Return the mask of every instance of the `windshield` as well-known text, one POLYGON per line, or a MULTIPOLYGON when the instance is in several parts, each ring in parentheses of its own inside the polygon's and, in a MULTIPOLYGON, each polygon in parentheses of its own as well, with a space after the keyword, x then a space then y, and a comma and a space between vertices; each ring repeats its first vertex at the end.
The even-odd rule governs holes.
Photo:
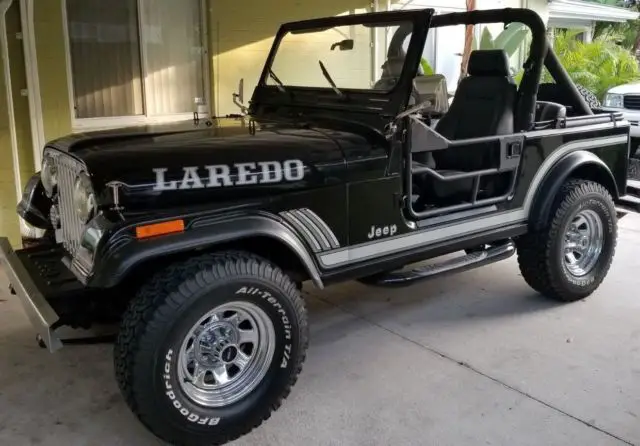
MULTIPOLYGON (((345 88, 363 90, 373 89, 385 91, 391 90, 396 84, 404 67, 405 55, 401 54, 387 60, 386 37, 390 28, 389 24, 373 24, 369 23, 332 27, 285 34, 281 40, 266 79, 266 84, 278 87, 281 91, 290 86, 297 87, 332 88, 339 96, 345 88)), ((393 26, 411 26, 411 23, 397 22, 393 26)))

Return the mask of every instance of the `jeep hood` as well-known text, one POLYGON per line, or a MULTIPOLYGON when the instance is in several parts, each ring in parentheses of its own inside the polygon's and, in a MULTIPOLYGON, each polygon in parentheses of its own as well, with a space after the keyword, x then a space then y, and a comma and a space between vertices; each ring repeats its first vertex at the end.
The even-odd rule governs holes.
POLYGON ((261 197, 266 198, 276 196, 280 192, 334 185, 344 182, 346 171, 344 152, 351 146, 365 147, 371 144, 370 138, 348 131, 317 127, 297 127, 271 123, 266 129, 250 132, 249 127, 233 120, 225 122, 221 120, 211 127, 184 124, 169 126, 139 128, 74 135, 52 142, 49 146, 72 155, 85 163, 102 203, 110 201, 109 183, 119 182, 121 203, 130 211, 210 202, 217 199, 226 201, 261 197))

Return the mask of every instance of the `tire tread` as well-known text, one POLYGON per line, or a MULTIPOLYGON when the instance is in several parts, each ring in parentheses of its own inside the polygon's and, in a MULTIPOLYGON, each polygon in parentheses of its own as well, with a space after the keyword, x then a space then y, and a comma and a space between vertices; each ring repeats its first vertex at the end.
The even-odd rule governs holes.
MULTIPOLYGON (((520 271, 527 284, 533 289, 546 296, 564 302, 572 302, 583 298, 592 293, 596 288, 582 294, 572 293, 558 280, 551 274, 552 266, 550 265, 552 242, 561 235, 562 225, 563 220, 571 206, 585 195, 594 193, 602 196, 614 207, 612 198, 609 192, 603 185, 589 180, 571 179, 564 184, 561 188, 552 211, 552 218, 547 228, 524 235, 517 240, 517 255, 520 271)), ((616 249, 616 239, 614 238, 609 264, 605 266, 602 276, 596 285, 597 289, 609 268, 616 249)), ((617 231, 617 222, 614 211, 614 231, 617 231)))
POLYGON ((207 439, 207 444, 220 445, 241 437, 259 426, 277 410, 290 393, 298 378, 305 360, 308 343, 308 327, 306 306, 295 283, 277 267, 273 267, 268 261, 251 253, 239 251, 229 251, 193 257, 183 262, 173 264, 157 274, 140 289, 136 297, 132 301, 122 320, 114 349, 114 362, 116 378, 121 392, 127 404, 140 421, 152 431, 153 427, 150 423, 154 415, 145 412, 140 406, 133 384, 137 358, 142 349, 151 349, 156 346, 144 337, 145 333, 154 330, 154 326, 161 326, 175 314, 176 309, 185 303, 191 294, 214 282, 240 276, 259 278, 273 283, 280 288, 291 303, 299 323, 299 354, 290 359, 296 361, 292 369, 289 381, 274 403, 265 409, 259 417, 231 427, 218 435, 207 439))

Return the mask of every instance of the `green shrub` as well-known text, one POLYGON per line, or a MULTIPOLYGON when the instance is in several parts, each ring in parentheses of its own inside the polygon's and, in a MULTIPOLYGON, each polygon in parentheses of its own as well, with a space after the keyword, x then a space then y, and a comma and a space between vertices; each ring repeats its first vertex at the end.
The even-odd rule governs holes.
POLYGON ((510 58, 521 48, 528 38, 529 30, 523 23, 514 23, 510 24, 494 38, 488 27, 484 27, 481 34, 480 42, 478 43, 474 36, 472 47, 473 50, 478 50, 503 49, 510 58))
MULTIPOLYGON (((637 59, 626 49, 618 45, 612 40, 604 37, 595 39, 592 43, 583 43, 576 39, 577 31, 566 31, 556 35, 554 39, 554 50, 569 75, 575 83, 582 85, 594 93, 601 101, 608 90, 618 85, 640 80, 640 70, 637 59)), ((552 82, 550 75, 545 71, 542 82, 552 82)))

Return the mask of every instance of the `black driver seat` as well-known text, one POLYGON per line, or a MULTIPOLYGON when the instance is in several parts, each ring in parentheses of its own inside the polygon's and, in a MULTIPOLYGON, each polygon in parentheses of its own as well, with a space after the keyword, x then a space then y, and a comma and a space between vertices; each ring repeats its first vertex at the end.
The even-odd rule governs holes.
MULTIPOLYGON (((460 82, 448 112, 438 122, 434 129, 449 140, 456 140, 514 133, 514 111, 516 104, 517 88, 510 74, 507 54, 502 50, 476 50, 471 53, 468 68, 469 75, 460 82)), ((474 171, 496 167, 499 160, 494 159, 486 144, 474 145, 431 152, 432 160, 420 159, 418 155, 414 159, 434 167, 442 175, 448 175, 452 173, 474 171)), ((434 198, 449 198, 459 195, 461 200, 469 200, 473 179, 468 179, 445 182, 421 175, 421 179, 417 181, 427 196, 423 198, 430 202, 434 198)))

